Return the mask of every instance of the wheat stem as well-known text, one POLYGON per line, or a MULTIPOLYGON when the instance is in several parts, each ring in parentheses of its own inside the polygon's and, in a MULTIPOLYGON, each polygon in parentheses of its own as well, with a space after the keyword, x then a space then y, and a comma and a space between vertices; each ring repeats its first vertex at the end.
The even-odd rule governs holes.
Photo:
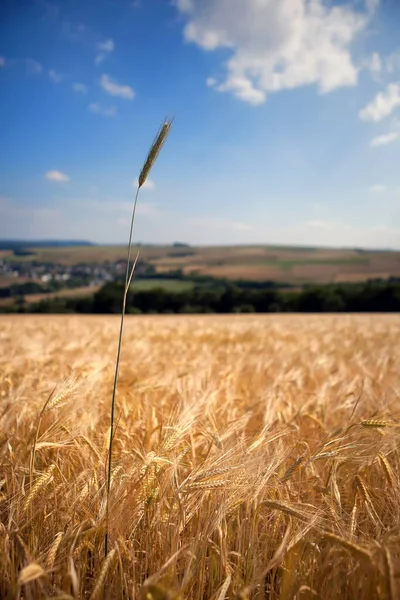
POLYGON ((106 509, 106 522, 105 545, 105 558, 108 554, 108 533, 109 511, 109 499, 111 487, 113 438, 114 434, 115 404, 121 354, 124 320, 126 309, 126 303, 129 286, 131 278, 130 275, 130 265, 132 242, 132 237, 137 203, 140 187, 138 187, 136 193, 133 208, 131 221, 127 255, 127 259, 125 279, 125 284, 122 307, 120 325, 118 344, 116 363, 111 404, 110 425, 110 433, 108 455, 107 488, 106 509))
POLYGON ((171 125, 171 121, 165 121, 152 145, 143 167, 139 176, 138 185, 133 206, 128 245, 127 252, 127 260, 125 278, 125 283, 122 306, 117 354, 112 396, 110 418, 110 430, 108 454, 107 481, 106 504, 106 521, 104 547, 106 558, 108 554, 108 534, 109 512, 109 502, 111 486, 112 472, 112 458, 114 431, 115 409, 116 392, 117 388, 122 344, 123 331, 127 297, 131 281, 139 255, 138 253, 132 267, 130 267, 132 247, 132 237, 138 198, 140 189, 144 184, 152 167, 154 164, 161 149, 167 138, 171 125))

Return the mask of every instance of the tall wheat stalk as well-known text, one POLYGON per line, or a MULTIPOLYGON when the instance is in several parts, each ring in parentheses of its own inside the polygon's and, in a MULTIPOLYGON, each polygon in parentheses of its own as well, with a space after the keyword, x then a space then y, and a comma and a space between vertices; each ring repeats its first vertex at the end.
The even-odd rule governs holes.
POLYGON ((172 121, 166 119, 162 125, 150 149, 139 176, 137 189, 133 206, 127 253, 127 260, 125 278, 125 283, 122 307, 115 372, 114 378, 110 416, 110 432, 108 456, 107 483, 106 512, 105 553, 106 557, 108 553, 108 535, 109 513, 109 502, 111 486, 112 462, 113 441, 114 435, 115 403, 122 344, 123 330, 127 297, 133 274, 138 259, 139 253, 137 255, 131 267, 132 237, 138 198, 140 189, 144 185, 153 166, 167 138, 171 127, 172 121))

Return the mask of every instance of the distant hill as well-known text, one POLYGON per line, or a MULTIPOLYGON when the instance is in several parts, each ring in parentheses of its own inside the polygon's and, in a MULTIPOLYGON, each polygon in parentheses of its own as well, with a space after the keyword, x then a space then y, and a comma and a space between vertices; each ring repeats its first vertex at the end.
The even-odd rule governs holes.
POLYGON ((90 242, 79 240, 34 240, 36 241, 28 240, 0 240, 0 250, 12 250, 24 248, 38 248, 61 247, 74 247, 78 246, 80 247, 84 246, 86 247, 96 245, 90 242))

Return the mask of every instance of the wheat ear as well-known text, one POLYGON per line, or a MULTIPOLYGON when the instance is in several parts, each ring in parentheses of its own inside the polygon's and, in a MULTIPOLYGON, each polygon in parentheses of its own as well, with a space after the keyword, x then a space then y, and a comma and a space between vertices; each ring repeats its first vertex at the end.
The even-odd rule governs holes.
POLYGON ((124 321, 127 297, 132 277, 139 255, 138 253, 132 267, 130 266, 132 245, 132 237, 139 191, 144 184, 168 135, 171 125, 171 121, 165 120, 159 131, 157 136, 151 147, 139 177, 137 189, 133 206, 128 245, 127 254, 127 261, 125 277, 125 284, 122 307, 118 345, 113 387, 110 417, 110 432, 108 454, 107 481, 106 504, 106 517, 105 540, 105 558, 108 554, 108 533, 109 511, 109 500, 111 487, 112 471, 112 455, 114 431, 115 403, 122 343, 124 321))
POLYGON ((384 455, 380 453, 378 456, 380 462, 389 485, 393 488, 395 487, 395 478, 393 470, 389 463, 387 459, 384 455))
POLYGON ((23 506, 23 510, 26 511, 29 506, 34 499, 37 495, 47 484, 52 479, 54 470, 55 470, 56 465, 52 463, 45 473, 39 478, 35 484, 31 489, 29 494, 25 500, 23 506))
POLYGON ((63 532, 58 532, 50 548, 47 556, 46 563, 47 568, 51 569, 53 567, 58 549, 61 543, 63 536, 63 532))
POLYGON ((165 142, 169 132, 171 125, 171 121, 166 120, 163 124, 158 133, 151 147, 145 162, 139 176, 138 183, 138 188, 141 188, 144 184, 156 160, 161 149, 165 142))
POLYGON ((388 422, 387 421, 368 419, 370 420, 365 420, 361 421, 361 426, 365 428, 384 428, 388 426, 388 422))
POLYGON ((105 560, 98 579, 93 590, 90 600, 96 600, 101 597, 106 577, 110 567, 114 559, 116 552, 115 547, 107 556, 105 560))
MULTIPOLYGON (((25 585, 38 579, 45 576, 46 574, 43 568, 39 564, 35 563, 31 563, 23 568, 20 573, 18 579, 18 585, 21 586, 25 585)), ((17 597, 20 597, 19 593, 17 597)))

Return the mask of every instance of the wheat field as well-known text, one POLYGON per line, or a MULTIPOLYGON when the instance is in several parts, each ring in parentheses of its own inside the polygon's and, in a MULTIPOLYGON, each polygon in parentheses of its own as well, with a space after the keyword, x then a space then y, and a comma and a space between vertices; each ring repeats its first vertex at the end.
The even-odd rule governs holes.
POLYGON ((214 599, 396 599, 400 597, 400 472, 399 468, 400 366, 400 315, 258 316, 127 317, 117 397, 110 504, 108 557, 104 556, 106 477, 110 406, 119 324, 118 317, 37 316, 1 317, 0 323, 0 598, 35 598, 214 599))

